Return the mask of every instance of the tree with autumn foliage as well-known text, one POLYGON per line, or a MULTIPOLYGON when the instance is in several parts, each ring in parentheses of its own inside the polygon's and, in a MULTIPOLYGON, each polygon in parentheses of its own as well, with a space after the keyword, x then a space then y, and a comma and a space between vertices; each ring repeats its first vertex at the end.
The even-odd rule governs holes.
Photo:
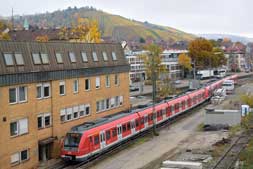
POLYGON ((47 35, 40 35, 42 36, 37 36, 35 40, 38 42, 48 42, 49 39, 47 35))
POLYGON ((61 28, 58 34, 60 40, 69 40, 70 36, 70 32, 68 28, 65 26, 61 28))
POLYGON ((70 29, 69 29, 65 27, 61 28, 61 29, 58 35, 59 37, 59 39, 66 40, 74 41, 78 42, 93 43, 100 43, 101 39, 101 33, 100 33, 97 21, 91 20, 86 19, 88 18, 84 18, 78 17, 77 20, 77 24, 73 24, 72 28, 70 29))
POLYGON ((195 69, 203 69, 207 67, 211 68, 214 67, 218 67, 222 65, 226 64, 226 59, 222 50, 218 47, 213 47, 213 43, 210 41, 202 38, 198 38, 190 42, 189 47, 189 55, 191 58, 195 66, 195 69))
POLYGON ((147 74, 147 79, 150 80, 155 83, 155 87, 160 97, 169 96, 167 95, 171 94, 170 86, 167 84, 171 83, 169 82, 168 71, 165 65, 161 64, 161 58, 160 56, 162 52, 162 49, 158 46, 154 44, 151 44, 145 47, 145 49, 149 52, 145 55, 142 55, 141 58, 144 62, 145 69, 147 74))
POLYGON ((248 95, 243 95, 241 96, 241 100, 244 104, 249 105, 252 109, 253 107, 253 95, 251 94, 246 94, 248 95))
POLYGON ((186 71, 191 71, 192 67, 191 63, 191 59, 187 54, 183 53, 179 55, 178 60, 179 66, 180 64, 183 68, 183 78, 184 76, 186 71))
POLYGON ((160 56, 162 52, 162 49, 158 46, 154 44, 151 44, 145 47, 145 49, 149 52, 147 53, 149 54, 140 56, 141 58, 144 62, 145 67, 148 79, 152 79, 152 71, 155 71, 157 77, 161 77, 163 73, 164 74, 167 71, 166 66, 161 64, 161 60, 160 56))
POLYGON ((7 25, 0 21, 0 40, 11 40, 11 39, 8 33, 4 31, 6 30, 4 29, 8 29, 7 25))

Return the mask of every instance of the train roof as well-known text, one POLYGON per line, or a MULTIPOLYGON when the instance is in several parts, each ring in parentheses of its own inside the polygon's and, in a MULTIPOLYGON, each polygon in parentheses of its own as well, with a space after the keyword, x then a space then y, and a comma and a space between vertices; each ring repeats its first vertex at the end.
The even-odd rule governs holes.
POLYGON ((71 128, 70 133, 83 133, 83 132, 91 129, 102 125, 108 123, 122 118, 130 115, 136 113, 136 110, 133 110, 129 111, 124 111, 114 114, 110 115, 100 118, 96 119, 98 120, 87 122, 85 122, 79 125, 75 126, 71 128))

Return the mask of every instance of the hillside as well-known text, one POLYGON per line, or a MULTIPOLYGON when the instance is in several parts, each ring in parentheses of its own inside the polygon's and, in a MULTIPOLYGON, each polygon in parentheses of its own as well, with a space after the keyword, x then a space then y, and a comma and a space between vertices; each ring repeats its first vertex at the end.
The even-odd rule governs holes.
POLYGON ((199 34, 198 36, 208 39, 213 39, 217 40, 218 39, 229 38, 231 41, 236 42, 241 42, 245 44, 251 42, 253 42, 253 39, 251 38, 241 36, 226 34, 199 34))
POLYGON ((112 37, 112 39, 117 41, 128 40, 139 40, 140 38, 149 39, 151 38, 155 40, 174 41, 184 40, 188 41, 193 39, 194 37, 193 35, 177 30, 173 28, 151 24, 147 22, 141 22, 124 18, 124 17, 107 13, 93 8, 84 7, 82 8, 69 8, 65 10, 59 10, 51 13, 39 14, 23 16, 15 16, 15 24, 19 25, 23 25, 25 19, 27 19, 30 25, 34 26, 43 27, 49 27, 54 28, 64 26, 71 27, 72 24, 75 24, 78 16, 85 18, 93 19, 98 21, 103 38, 104 37, 112 37))

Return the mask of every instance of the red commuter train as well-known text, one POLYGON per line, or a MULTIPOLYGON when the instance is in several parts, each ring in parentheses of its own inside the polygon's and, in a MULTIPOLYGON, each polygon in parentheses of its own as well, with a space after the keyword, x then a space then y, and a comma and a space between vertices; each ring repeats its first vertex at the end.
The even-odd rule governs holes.
POLYGON ((184 95, 178 97, 171 100, 166 100, 161 103, 155 104, 155 112, 152 106, 141 109, 132 110, 131 112, 123 112, 108 116, 105 117, 92 122, 86 122, 80 125, 73 127, 66 135, 63 142, 61 152, 61 159, 68 161, 85 161, 90 157, 94 155, 102 152, 121 142, 134 136, 139 133, 152 127, 154 123, 159 124, 176 116, 202 103, 211 97, 213 91, 221 86, 224 80, 234 80, 236 84, 238 76, 237 75, 233 75, 217 81, 211 84, 208 84, 204 87, 188 93, 184 95))

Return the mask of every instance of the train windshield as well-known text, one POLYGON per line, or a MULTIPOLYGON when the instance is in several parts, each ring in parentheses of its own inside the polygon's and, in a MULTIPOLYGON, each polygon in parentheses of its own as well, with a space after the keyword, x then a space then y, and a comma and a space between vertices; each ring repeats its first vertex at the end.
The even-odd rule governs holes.
POLYGON ((79 133, 67 133, 67 134, 64 141, 64 147, 78 147, 80 140, 82 135, 79 133))

